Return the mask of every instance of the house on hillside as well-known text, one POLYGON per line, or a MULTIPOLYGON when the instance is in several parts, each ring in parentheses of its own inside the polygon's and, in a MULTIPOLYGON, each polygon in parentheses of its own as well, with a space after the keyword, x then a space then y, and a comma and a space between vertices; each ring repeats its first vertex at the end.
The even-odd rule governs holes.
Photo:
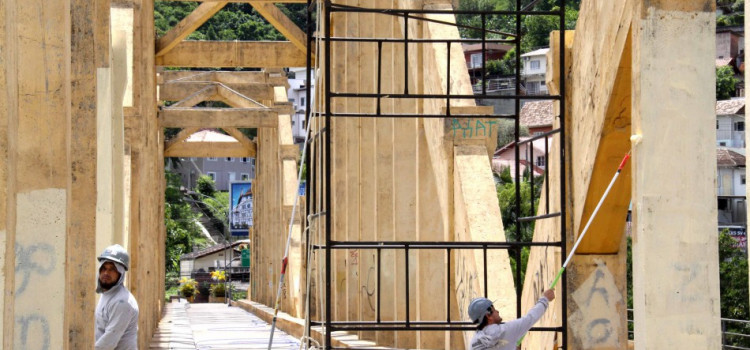
MULTIPOLYGON (((531 137, 523 137, 518 139, 521 143, 519 150, 520 157, 519 166, 520 173, 522 174, 528 169, 533 169, 534 176, 539 176, 544 174, 548 158, 545 153, 545 138, 536 139, 529 142, 522 142, 531 139, 531 137)), ((494 154, 492 160, 491 167, 494 173, 502 173, 507 167, 513 177, 515 173, 515 155, 516 143, 512 142, 498 149, 494 154)), ((546 138, 548 144, 546 149, 550 150, 552 138, 546 138)))
POLYGON ((314 96, 315 86, 314 87, 315 78, 314 71, 312 72, 310 85, 306 80, 306 68, 301 68, 289 68, 288 77, 289 88, 287 91, 288 99, 292 104, 294 112, 292 116, 292 135, 295 144, 299 144, 304 142, 307 124, 305 119, 306 113, 306 107, 307 89, 310 88, 310 96, 314 96))
POLYGON ((734 99, 732 100, 724 100, 716 102, 716 138, 717 146, 733 148, 745 148, 745 99, 734 99))
MULTIPOLYGON (((181 178, 182 186, 188 189, 194 189, 198 178, 202 175, 208 175, 214 180, 217 190, 222 191, 227 191, 229 187, 229 183, 233 181, 248 180, 255 178, 255 158, 245 157, 211 157, 207 158, 187 157, 181 157, 179 163, 171 170, 180 174, 181 178)), ((206 129, 195 133, 187 139, 188 142, 199 141, 224 142, 237 142, 235 139, 228 135, 223 134, 214 130, 206 129)))
POLYGON ((186 277, 195 279, 197 281, 205 281, 210 280, 210 272, 218 270, 222 270, 226 266, 232 267, 232 273, 249 273, 246 271, 242 270, 241 255, 241 250, 249 247, 250 240, 240 240, 230 243, 218 244, 201 250, 182 255, 180 258, 180 277, 186 277))
POLYGON ((745 54, 744 41, 744 26, 726 26, 716 28, 716 67, 730 66, 734 70, 734 75, 738 82, 735 87, 735 96, 741 97, 745 95, 744 90, 744 58, 745 54))
POLYGON ((521 77, 525 87, 527 95, 548 95, 548 90, 546 84, 546 63, 547 65, 546 55, 550 48, 543 48, 523 54, 521 56, 522 70, 521 77))
POLYGON ((717 149, 717 191, 718 213, 718 226, 720 231, 727 229, 732 236, 739 241, 737 245, 746 250, 746 230, 747 226, 746 203, 746 177, 745 156, 734 150, 721 147, 717 149))
MULTIPOLYGON (((482 62, 483 52, 481 43, 473 43, 469 44, 462 44, 466 63, 471 79, 471 83, 474 84, 480 83, 482 79, 482 62)), ((484 58, 485 62, 493 60, 501 60, 513 46, 499 43, 485 43, 484 48, 484 58)))
POLYGON ((520 124, 527 127, 529 131, 529 134, 533 136, 542 134, 552 130, 553 122, 555 117, 553 101, 551 100, 527 101, 520 110, 520 124))

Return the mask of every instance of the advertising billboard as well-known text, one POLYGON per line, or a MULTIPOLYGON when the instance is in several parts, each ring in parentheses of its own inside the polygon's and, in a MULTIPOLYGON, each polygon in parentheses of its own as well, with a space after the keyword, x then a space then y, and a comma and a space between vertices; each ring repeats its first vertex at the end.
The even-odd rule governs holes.
POLYGON ((249 228, 253 226, 253 204, 252 183, 249 181, 241 181, 239 182, 231 182, 229 192, 230 204, 229 227, 232 236, 248 236, 249 232, 249 228))

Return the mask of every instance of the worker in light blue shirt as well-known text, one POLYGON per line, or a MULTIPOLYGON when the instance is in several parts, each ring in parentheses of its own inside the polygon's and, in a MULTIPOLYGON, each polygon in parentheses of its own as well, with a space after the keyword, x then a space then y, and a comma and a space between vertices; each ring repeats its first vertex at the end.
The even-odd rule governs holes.
POLYGON ((548 307, 550 301, 554 300, 555 296, 553 289, 543 291, 543 295, 525 316, 515 320, 503 323, 498 311, 494 307, 492 302, 486 298, 476 298, 471 301, 468 309, 468 313, 472 321, 477 324, 477 331, 471 341, 471 350, 515 350, 517 343, 542 316, 548 307))

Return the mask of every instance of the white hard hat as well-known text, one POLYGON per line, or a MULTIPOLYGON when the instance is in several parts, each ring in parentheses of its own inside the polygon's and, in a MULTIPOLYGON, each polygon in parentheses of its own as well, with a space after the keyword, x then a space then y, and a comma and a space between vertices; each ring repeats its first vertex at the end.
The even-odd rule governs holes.
POLYGON ((485 315, 489 312, 492 306, 493 302, 486 298, 480 297, 472 300, 468 308, 468 313, 471 320, 475 323, 480 323, 485 315))
POLYGON ((118 263, 124 267, 126 271, 129 270, 129 262, 130 260, 129 255, 125 249, 121 246, 119 244, 115 244, 106 248, 97 258, 99 262, 106 260, 118 263))

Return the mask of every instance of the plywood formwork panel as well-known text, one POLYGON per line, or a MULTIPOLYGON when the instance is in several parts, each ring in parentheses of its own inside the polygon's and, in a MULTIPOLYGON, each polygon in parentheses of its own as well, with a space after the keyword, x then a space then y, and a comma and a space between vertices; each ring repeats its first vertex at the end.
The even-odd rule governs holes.
POLYGON ((641 1, 633 15, 633 131, 643 137, 633 148, 633 205, 634 219, 633 246, 633 284, 636 349, 676 348, 691 349, 721 348, 718 269, 718 257, 715 195, 715 105, 714 101, 715 57, 715 2, 706 0, 672 1, 641 1), (676 179, 663 173, 666 168, 681 169, 687 176, 676 179))
MULTIPOLYGON (((395 157, 394 152, 396 145, 394 141, 394 118, 377 118, 375 131, 375 156, 377 167, 375 175, 377 194, 376 232, 378 241, 399 240, 395 228, 395 199, 394 185, 398 178, 394 163, 395 157)), ((404 283, 404 280, 395 280, 397 270, 405 267, 395 265, 396 250, 382 250, 380 256, 380 286, 377 292, 381 302, 380 319, 384 321, 395 321, 396 310, 399 305, 403 305, 404 296, 398 296, 394 294, 396 284, 404 283)), ((393 80, 394 44, 381 44, 380 49, 375 51, 375 57, 380 57, 380 62, 376 64, 376 69, 381 72, 379 77, 377 73, 373 77, 381 79, 380 87, 381 91, 393 91, 393 80)), ((395 21, 392 16, 376 15, 374 19, 377 23, 381 23, 385 25, 375 25, 374 37, 394 37, 393 26, 387 24, 395 21)), ((377 332, 376 343, 388 346, 395 346, 395 332, 377 332)), ((380 110, 385 113, 394 113, 393 99, 385 99, 380 102, 380 110)), ((379 5, 393 6, 391 0, 379 5)))
MULTIPOLYGON (((572 69, 577 74, 571 74, 569 104, 572 117, 570 134, 573 141, 572 163, 577 165, 572 175, 574 228, 572 236, 578 236, 587 222, 623 157, 629 151, 630 123, 630 26, 635 8, 636 1, 609 2, 603 5, 584 1, 577 27, 577 37, 586 40, 576 40, 573 46, 572 69)), ((628 208, 630 185, 629 174, 630 168, 623 170, 623 179, 616 184, 594 220, 579 248, 579 253, 602 254, 618 253, 628 208)))

